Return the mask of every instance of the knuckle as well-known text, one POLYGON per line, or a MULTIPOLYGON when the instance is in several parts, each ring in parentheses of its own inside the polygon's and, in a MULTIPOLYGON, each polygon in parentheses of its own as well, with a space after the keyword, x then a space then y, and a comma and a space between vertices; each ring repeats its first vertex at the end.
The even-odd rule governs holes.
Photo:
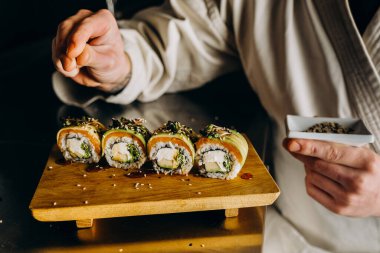
POLYGON ((311 188, 306 185, 306 190, 307 194, 311 197, 313 197, 313 196, 311 188))
POLYGON ((77 15, 85 15, 93 13, 89 10, 85 9, 80 9, 77 13, 77 15))
POLYGON ((363 177, 360 176, 350 177, 349 182, 351 187, 351 191, 354 192, 359 193, 357 192, 362 192, 363 189, 365 184, 364 181, 363 177))
POLYGON ((342 194, 341 201, 341 205, 344 207, 348 207, 352 205, 355 201, 356 197, 356 194, 353 192, 345 192, 345 194, 342 194))
POLYGON ((73 24, 73 22, 69 19, 67 19, 63 21, 58 25, 58 30, 65 30, 70 28, 73 24))
POLYGON ((93 21, 94 20, 90 17, 87 17, 83 19, 81 23, 78 27, 78 30, 81 30, 82 32, 86 32, 84 31, 88 32, 89 30, 89 28, 88 27, 92 25, 93 21))
POLYGON ((101 15, 103 15, 109 17, 113 17, 112 13, 107 9, 102 9, 97 12, 97 13, 101 15))
POLYGON ((336 148, 332 146, 328 146, 327 150, 326 151, 326 158, 330 161, 335 161, 339 160, 342 156, 341 152, 336 148))
POLYGON ((313 193, 311 185, 311 179, 310 175, 307 175, 305 178, 305 183, 306 193, 311 197, 313 197, 313 193))
POLYGON ((315 144, 308 142, 306 142, 305 145, 306 152, 307 150, 311 155, 315 155, 318 154, 319 150, 317 146, 315 144))
POLYGON ((78 44, 81 40, 82 34, 87 33, 88 29, 87 27, 83 25, 83 23, 79 26, 78 27, 76 31, 72 33, 71 38, 72 42, 76 44, 78 44))
POLYGON ((380 167, 379 165, 379 161, 378 157, 374 154, 371 154, 367 160, 366 166, 366 170, 370 172, 375 172, 380 167))

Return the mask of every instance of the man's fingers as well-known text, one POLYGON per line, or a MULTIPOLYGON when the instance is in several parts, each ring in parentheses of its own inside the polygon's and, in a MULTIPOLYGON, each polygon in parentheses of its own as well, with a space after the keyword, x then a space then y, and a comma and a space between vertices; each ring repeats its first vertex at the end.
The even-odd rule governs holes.
POLYGON ((59 24, 56 36, 56 49, 60 51, 60 53, 65 53, 66 51, 66 41, 69 34, 72 30, 75 25, 85 18, 88 17, 94 13, 88 10, 79 10, 76 14, 70 17, 63 21, 59 24))
POLYGON ((112 22, 116 22, 114 18, 111 13, 107 10, 101 10, 96 13, 82 20, 82 21, 75 29, 70 35, 68 42, 67 49, 67 55, 71 58, 75 58, 79 56, 82 52, 86 45, 89 40, 93 39, 106 34, 110 29, 112 22))
POLYGON ((297 154, 291 154, 297 159, 304 163, 306 171, 314 171, 314 173, 318 173, 340 184, 346 189, 350 189, 355 184, 355 180, 357 176, 355 169, 346 166, 328 162, 318 158, 297 154))
POLYGON ((357 168, 365 168, 372 155, 371 151, 360 148, 329 142, 315 140, 299 139, 286 139, 284 142, 284 147, 289 151, 298 154, 315 157, 326 161, 357 168))
POLYGON ((52 59, 55 67, 57 71, 58 71, 64 75, 64 76, 69 77, 73 77, 77 75, 79 71, 79 69, 77 68, 72 69, 74 70, 69 71, 65 71, 63 68, 61 60, 58 57, 57 59, 55 48, 56 44, 55 41, 55 37, 52 42, 52 59))
POLYGON ((77 65, 76 60, 70 58, 65 55, 61 55, 60 60, 63 68, 65 72, 70 72, 78 68, 77 65))
POLYGON ((332 179, 321 174, 314 170, 314 168, 311 168, 307 166, 308 168, 306 177, 309 177, 310 182, 315 186, 327 193, 335 199, 342 199, 345 194, 344 192, 345 190, 341 184, 336 181, 332 180, 332 179))
POLYGON ((340 184, 347 190, 349 190, 356 187, 357 182, 358 173, 357 169, 342 165, 338 164, 331 163, 320 159, 316 159, 310 166, 314 169, 313 170, 323 175, 340 184))
POLYGON ((75 59, 70 59, 65 55, 66 49, 66 41, 69 34, 77 23, 89 16, 92 15, 92 12, 88 10, 80 10, 74 15, 61 22, 57 30, 57 34, 52 43, 52 59, 56 69, 63 74, 68 77, 72 77, 76 75, 79 71, 76 66, 75 59))
POLYGON ((306 190, 309 196, 311 197, 330 210, 334 211, 333 210, 335 205, 334 204, 334 200, 332 196, 331 196, 326 192, 322 189, 313 184, 309 177, 305 177, 305 180, 306 190))

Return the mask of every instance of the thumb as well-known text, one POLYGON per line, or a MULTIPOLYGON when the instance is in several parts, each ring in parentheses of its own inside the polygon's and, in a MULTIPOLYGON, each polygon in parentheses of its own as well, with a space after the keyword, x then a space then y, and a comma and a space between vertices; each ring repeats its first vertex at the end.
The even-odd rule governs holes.
POLYGON ((110 50, 106 50, 107 45, 106 47, 105 45, 101 46, 92 46, 88 44, 86 44, 82 52, 76 59, 77 65, 81 67, 87 67, 96 69, 107 70, 107 68, 112 66, 114 61, 112 58, 112 55, 109 55, 110 50))

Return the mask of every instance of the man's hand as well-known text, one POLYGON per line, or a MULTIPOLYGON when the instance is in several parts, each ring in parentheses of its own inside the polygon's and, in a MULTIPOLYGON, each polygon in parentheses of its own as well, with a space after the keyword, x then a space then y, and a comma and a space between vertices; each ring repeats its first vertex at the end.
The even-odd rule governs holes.
POLYGON ((296 158, 304 163, 306 174, 305 182, 307 193, 313 198, 328 209, 339 214, 349 216, 380 216, 380 157, 368 148, 356 147, 333 143, 314 140, 296 139, 285 139, 283 144, 286 149, 296 158))
POLYGON ((76 82, 82 85, 90 87, 95 87, 103 91, 110 92, 115 92, 123 88, 128 81, 131 65, 129 58, 124 51, 123 43, 116 21, 112 15, 108 10, 101 10, 95 13, 88 10, 80 10, 78 13, 63 21, 58 27, 57 34, 52 43, 52 58, 56 69, 64 75, 71 78, 76 82))

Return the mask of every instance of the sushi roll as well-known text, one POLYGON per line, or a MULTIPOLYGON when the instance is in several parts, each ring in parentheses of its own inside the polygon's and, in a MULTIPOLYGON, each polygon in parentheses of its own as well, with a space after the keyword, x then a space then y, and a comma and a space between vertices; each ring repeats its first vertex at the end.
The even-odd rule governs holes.
POLYGON ((65 160, 74 162, 87 163, 95 163, 99 162, 101 155, 101 136, 102 132, 106 130, 105 126, 96 119, 88 117, 76 118, 69 117, 63 120, 63 128, 60 129, 57 134, 57 144, 65 159, 65 160))
POLYGON ((114 118, 112 125, 108 131, 104 133, 102 141, 102 147, 103 153, 109 165, 113 167, 131 170, 137 170, 144 164, 147 158, 146 151, 146 143, 152 133, 142 124, 146 121, 142 119, 127 119, 122 117, 118 120, 114 118))
POLYGON ((169 121, 163 126, 156 130, 148 142, 147 147, 149 158, 152 161, 154 170, 158 173, 187 175, 193 167, 195 155, 195 151, 193 142, 198 139, 198 135, 190 128, 178 122, 169 121))
POLYGON ((234 130, 218 126, 211 124, 201 131, 202 136, 196 143, 196 164, 199 169, 199 173, 203 176, 211 178, 226 179, 232 179, 236 177, 244 164, 247 157, 248 149, 248 144, 244 137, 241 134, 234 130))

